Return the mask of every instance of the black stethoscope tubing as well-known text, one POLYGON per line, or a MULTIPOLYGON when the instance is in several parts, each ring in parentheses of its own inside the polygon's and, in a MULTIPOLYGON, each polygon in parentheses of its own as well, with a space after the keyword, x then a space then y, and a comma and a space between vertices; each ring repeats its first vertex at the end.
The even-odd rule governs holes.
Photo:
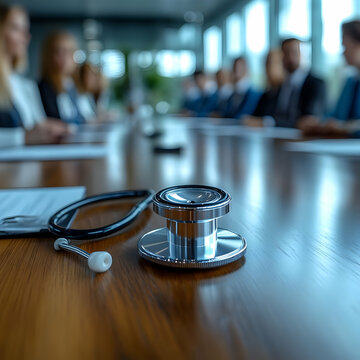
POLYGON ((121 191, 91 196, 73 203, 56 212, 50 219, 48 223, 48 228, 50 232, 59 237, 64 237, 70 240, 87 240, 103 238, 118 232, 130 224, 144 210, 145 210, 152 201, 154 194, 152 190, 127 190, 125 191, 121 191), (81 208, 88 205, 106 201, 124 199, 139 198, 144 196, 144 199, 133 206, 133 207, 124 218, 114 223, 101 227, 93 229, 73 229, 62 226, 58 223, 65 217, 76 212, 81 208))

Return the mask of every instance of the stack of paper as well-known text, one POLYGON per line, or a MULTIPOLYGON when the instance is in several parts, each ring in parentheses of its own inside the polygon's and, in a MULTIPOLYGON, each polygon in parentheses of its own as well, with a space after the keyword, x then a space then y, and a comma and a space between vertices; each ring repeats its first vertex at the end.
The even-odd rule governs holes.
POLYGON ((287 150, 291 151, 304 152, 327 154, 339 155, 356 156, 360 156, 360 140, 354 139, 335 139, 329 140, 321 140, 305 141, 292 143, 288 143, 286 146, 287 150))
POLYGON ((47 230, 47 225, 49 218, 59 210, 73 202, 77 201, 83 198, 86 191, 86 187, 55 187, 53 188, 40 188, 18 189, 0 190, 0 236, 30 233, 35 233, 47 230))
POLYGON ((30 146, 15 147, 9 148, 4 148, 0 150, 0 161, 4 162, 9 161, 18 161, 49 160, 60 160, 83 159, 87 159, 105 157, 107 154, 107 147, 104 145, 95 145, 52 145, 30 146))

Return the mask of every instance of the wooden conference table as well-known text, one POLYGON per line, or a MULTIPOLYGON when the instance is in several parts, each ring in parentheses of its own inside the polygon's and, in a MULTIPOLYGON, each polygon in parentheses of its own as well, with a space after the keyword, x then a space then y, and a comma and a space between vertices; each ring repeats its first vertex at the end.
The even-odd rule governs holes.
MULTIPOLYGON (((165 226, 165 221, 149 209, 120 235, 101 241, 81 245, 86 251, 107 250, 113 255, 113 266, 107 273, 96 275, 88 270, 86 263, 74 255, 55 252, 52 247, 53 238, 9 239, 0 240, 0 359, 327 359, 360 359, 360 158, 288 152, 284 141, 237 132, 217 130, 214 125, 194 127, 194 121, 177 121, 173 120, 163 121, 165 140, 183 142, 182 154, 154 153, 153 145, 156 140, 143 136, 137 127, 125 125, 112 138, 111 155, 101 159, 57 161, 0 163, 0 188, 86 185, 88 195, 124 189, 152 188, 156 191, 176 184, 207 184, 223 188, 232 195, 232 211, 220 220, 220 226, 241 234, 248 240, 248 249, 244 259, 224 267, 211 270, 183 271, 153 265, 138 257, 136 243, 145 232, 165 226)), ((81 226, 93 226, 98 218, 112 219, 122 215, 124 208, 115 210, 110 207, 95 215, 90 212, 79 221, 81 226)))

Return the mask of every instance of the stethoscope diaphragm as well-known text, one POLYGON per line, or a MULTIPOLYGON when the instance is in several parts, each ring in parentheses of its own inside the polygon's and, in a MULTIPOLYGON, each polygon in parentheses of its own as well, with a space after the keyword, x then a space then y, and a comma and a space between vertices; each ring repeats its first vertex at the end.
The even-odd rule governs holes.
POLYGON ((217 219, 228 213, 230 209, 230 196, 224 191, 215 187, 194 185, 185 185, 167 188, 157 193, 153 199, 153 208, 154 212, 167 219, 167 227, 148 232, 138 241, 138 251, 141 257, 158 264, 182 268, 212 268, 228 264, 241 258, 245 253, 247 246, 246 240, 240 235, 230 231, 217 228, 217 219))

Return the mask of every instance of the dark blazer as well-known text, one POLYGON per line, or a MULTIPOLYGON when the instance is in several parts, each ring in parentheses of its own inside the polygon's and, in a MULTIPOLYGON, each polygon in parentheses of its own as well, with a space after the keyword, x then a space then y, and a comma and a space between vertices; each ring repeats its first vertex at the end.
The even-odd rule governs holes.
POLYGON ((230 97, 227 104, 225 111, 222 115, 227 118, 239 118, 244 115, 252 115, 256 107, 261 96, 260 92, 250 87, 243 97, 239 101, 239 94, 235 92, 230 97))
POLYGON ((48 117, 50 117, 60 119, 60 115, 57 103, 57 93, 56 91, 50 83, 46 80, 42 79, 38 84, 40 94, 44 109, 47 116, 48 117))
POLYGON ((264 92, 260 98, 258 103, 252 115, 257 117, 272 116, 274 115, 276 108, 277 96, 278 98, 280 88, 274 88, 268 90, 264 92))
POLYGON ((197 116, 204 117, 209 116, 210 114, 216 110, 218 102, 218 93, 219 92, 215 91, 211 94, 204 94, 202 97, 200 105, 199 103, 199 108, 197 112, 197 116))
POLYGON ((192 99, 186 98, 184 99, 182 108, 185 110, 191 111, 192 112, 196 112, 199 110, 201 103, 202 99, 200 95, 197 97, 192 99))
POLYGON ((0 109, 0 128, 9 128, 22 127, 22 121, 17 109, 13 106, 8 109, 0 109))
POLYGON ((76 124, 81 124, 86 122, 80 111, 77 100, 78 100, 78 93, 75 87, 70 88, 66 92, 75 110, 76 115, 74 117, 66 119, 61 118, 57 100, 58 94, 51 84, 45 80, 41 80, 38 85, 41 97, 45 112, 47 116, 59 119, 67 123, 76 124))
POLYGON ((214 113, 216 113, 222 116, 224 116, 225 113, 228 105, 228 102, 232 94, 229 97, 225 98, 221 98, 219 97, 217 105, 215 111, 214 109, 214 113))
POLYGON ((309 73, 305 79, 299 93, 297 102, 296 109, 288 109, 293 111, 293 115, 294 116, 290 117, 286 114, 280 114, 275 110, 273 117, 275 118, 276 124, 277 126, 288 127, 296 127, 297 121, 299 117, 307 115, 321 116, 324 114, 326 105, 326 91, 325 82, 309 73))

